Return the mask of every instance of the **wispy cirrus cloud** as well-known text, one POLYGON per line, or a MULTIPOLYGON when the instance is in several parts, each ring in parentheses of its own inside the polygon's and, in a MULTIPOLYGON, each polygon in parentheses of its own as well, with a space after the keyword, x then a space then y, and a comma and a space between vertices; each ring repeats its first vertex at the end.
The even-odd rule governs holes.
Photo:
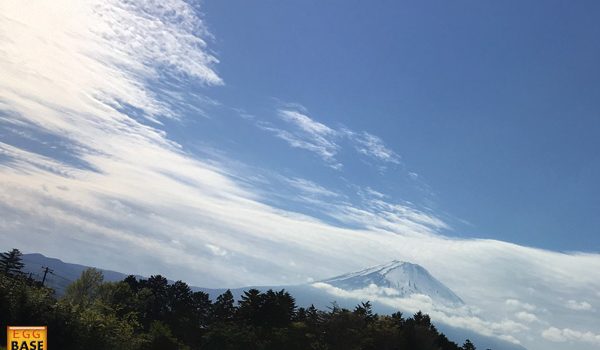
POLYGON ((302 191, 307 194, 316 196, 329 198, 334 197, 339 197, 340 194, 330 190, 311 181, 306 179, 300 178, 291 178, 286 180, 291 186, 302 191))
POLYGON ((400 156, 385 145, 382 139, 365 131, 361 132, 355 132, 345 127, 335 128, 326 125, 309 116, 306 108, 297 104, 285 104, 287 108, 294 107, 294 109, 278 109, 278 116, 281 120, 285 121, 289 127, 282 126, 276 127, 272 123, 261 120, 257 120, 257 126, 262 129, 271 132, 277 137, 287 142, 291 147, 303 149, 317 154, 329 167, 339 170, 344 166, 337 158, 338 153, 343 149, 342 143, 347 142, 358 153, 380 163, 400 164, 400 156))
POLYGON ((343 129, 343 133, 354 142, 354 146, 357 151, 362 154, 373 158, 374 159, 387 163, 400 164, 400 156, 390 148, 386 147, 382 139, 374 135, 364 131, 360 133, 357 133, 348 129, 343 129))
POLYGON ((309 117, 296 111, 286 110, 280 110, 279 113, 281 118, 286 121, 295 125, 302 130, 313 137, 317 139, 322 138, 329 136, 335 136, 337 132, 325 125, 312 119, 309 117))
POLYGON ((283 120, 290 124, 292 128, 288 130, 282 128, 274 127, 271 123, 261 122, 257 124, 261 129, 271 132, 277 137, 285 141, 292 147, 303 149, 315 153, 327 163, 331 167, 335 169, 340 169, 343 165, 337 161, 335 157, 340 148, 336 141, 337 135, 336 131, 321 123, 315 121, 309 117, 299 112, 290 110, 280 110, 278 115, 283 120))

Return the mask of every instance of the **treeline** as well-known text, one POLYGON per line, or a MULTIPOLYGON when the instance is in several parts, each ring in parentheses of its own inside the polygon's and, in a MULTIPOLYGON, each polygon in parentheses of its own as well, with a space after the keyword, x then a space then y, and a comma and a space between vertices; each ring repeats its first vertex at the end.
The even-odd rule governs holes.
MULTIPOLYGON (((297 307, 294 298, 285 290, 261 292, 255 289, 246 291, 237 303, 229 290, 217 297, 213 303, 205 292, 193 292, 186 283, 180 281, 170 284, 163 276, 153 276, 145 280, 130 276, 119 282, 104 282, 101 271, 93 269, 85 270, 78 280, 69 285, 64 296, 57 299, 53 291, 21 273, 20 253, 14 250, 0 255, 0 313, 1 325, 47 325, 49 330, 49 343, 52 349, 71 350, 200 349, 332 349, 471 350, 476 348, 468 339, 461 348, 438 331, 428 316, 420 312, 407 319, 399 312, 390 316, 373 314, 370 303, 361 303, 352 311, 334 305, 327 311, 318 310, 313 306, 307 308, 297 307)), ((0 344, 6 344, 6 334, 0 330, 0 344)))

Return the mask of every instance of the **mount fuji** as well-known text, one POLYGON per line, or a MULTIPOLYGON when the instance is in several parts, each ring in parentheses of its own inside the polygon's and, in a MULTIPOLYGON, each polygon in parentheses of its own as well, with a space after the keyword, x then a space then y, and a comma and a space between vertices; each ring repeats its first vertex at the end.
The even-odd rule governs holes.
POLYGON ((321 281, 320 282, 348 291, 359 290, 375 286, 381 288, 388 288, 392 290, 392 293, 388 293, 400 298, 408 297, 414 294, 419 294, 429 296, 435 303, 458 306, 464 304, 463 300, 459 297, 451 290, 431 275, 426 269, 419 265, 402 261, 394 260, 393 262, 375 266, 356 272, 345 274, 321 281))

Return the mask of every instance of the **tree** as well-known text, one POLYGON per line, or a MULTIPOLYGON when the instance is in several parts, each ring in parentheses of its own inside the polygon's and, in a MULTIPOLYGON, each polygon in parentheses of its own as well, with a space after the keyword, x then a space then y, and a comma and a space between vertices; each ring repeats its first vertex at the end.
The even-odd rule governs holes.
POLYGON ((163 323, 159 321, 154 321, 150 327, 149 334, 150 342, 143 349, 153 350, 176 349, 183 349, 184 347, 180 344, 178 340, 172 333, 169 327, 163 323))
POLYGON ((377 316, 373 314, 372 310, 372 306, 369 300, 368 302, 363 302, 355 307, 354 314, 358 316, 366 322, 368 323, 372 322, 375 318, 377 316))
POLYGON ((265 298, 263 294, 259 290, 255 289, 251 289, 244 292, 240 299, 238 303, 239 304, 237 312, 237 316, 242 320, 247 323, 253 325, 260 325, 260 323, 264 322, 264 316, 262 311, 265 298))
POLYGON ((167 279, 160 275, 154 275, 146 280, 142 280, 140 284, 142 288, 141 293, 145 296, 143 301, 145 310, 143 322, 147 328, 153 320, 157 320, 164 321, 166 318, 169 311, 169 284, 167 279))
POLYGON ((22 273, 22 268, 24 267, 24 263, 22 261, 22 254, 19 250, 15 248, 10 251, 0 254, 0 269, 6 274, 10 274, 17 275, 22 273))
POLYGON ((213 318, 217 321, 228 321, 233 320, 235 314, 236 308, 234 305, 234 300, 233 295, 229 289, 217 297, 216 301, 213 305, 213 318))
POLYGON ((391 318, 398 327, 403 327, 405 323, 405 318, 404 320, 402 312, 396 312, 391 315, 391 318))
POLYGON ((322 312, 316 308, 312 303, 308 309, 306 309, 306 323, 309 328, 314 331, 320 327, 322 322, 323 322, 323 312, 322 312))
POLYGON ((291 322, 294 316, 296 308, 295 300, 289 293, 283 290, 276 292, 272 290, 268 290, 264 295, 260 313, 266 326, 273 327, 285 327, 291 322))
POLYGON ((462 347, 463 350, 476 350, 476 348, 472 342, 468 339, 466 339, 466 340, 462 347))
POLYGON ((208 294, 204 292, 199 291, 192 294, 192 307, 194 311, 195 319, 196 324, 200 327, 203 328, 207 326, 210 320, 210 313, 212 308, 212 304, 208 294))
POLYGON ((100 270, 93 268, 88 268, 82 272, 79 278, 67 287, 64 299, 74 305, 83 306, 88 306, 99 296, 104 277, 100 270))

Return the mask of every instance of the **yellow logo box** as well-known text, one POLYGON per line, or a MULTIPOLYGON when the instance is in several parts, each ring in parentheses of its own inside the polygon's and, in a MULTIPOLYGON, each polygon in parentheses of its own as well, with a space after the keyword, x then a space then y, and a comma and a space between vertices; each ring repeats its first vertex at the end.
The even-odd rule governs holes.
POLYGON ((47 326, 7 326, 7 350, 47 350, 47 326))

